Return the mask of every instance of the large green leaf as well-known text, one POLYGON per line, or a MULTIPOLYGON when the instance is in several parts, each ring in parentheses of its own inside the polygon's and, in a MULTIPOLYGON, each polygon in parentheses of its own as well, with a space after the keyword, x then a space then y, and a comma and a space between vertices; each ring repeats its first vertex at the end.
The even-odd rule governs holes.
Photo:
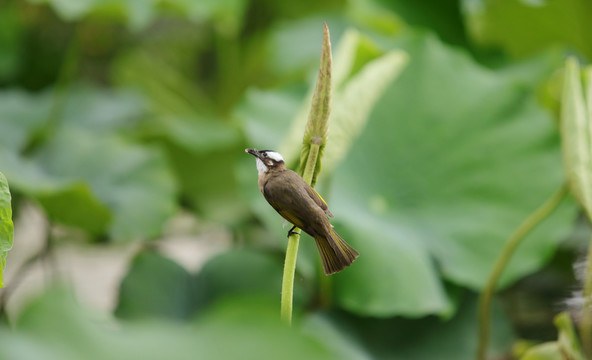
MULTIPOLYGON (((410 52, 411 64, 398 81, 391 86, 376 107, 367 127, 335 174, 333 190, 329 199, 337 220, 352 236, 346 239, 360 252, 360 257, 351 268, 336 276, 336 301, 347 309, 364 314, 383 315, 444 312, 448 309, 445 295, 439 283, 438 272, 451 281, 475 289, 482 287, 495 259, 512 231, 551 194, 562 184, 563 178, 556 130, 551 119, 537 104, 534 96, 536 85, 557 63, 546 59, 531 61, 528 71, 490 71, 480 67, 464 55, 443 45, 433 37, 412 37, 404 46, 410 52)), ((556 212, 546 223, 529 236, 519 249, 500 280, 504 286, 543 265, 569 228, 574 215, 574 207, 570 204, 556 212)))
POLYGON ((12 248, 13 240, 13 224, 12 219, 11 196, 7 181, 3 174, 0 171, 0 287, 4 287, 3 280, 3 272, 5 268, 7 252, 12 248))
POLYGON ((499 47, 514 56, 527 56, 535 53, 546 47, 558 45, 567 45, 579 51, 590 59, 592 55, 592 23, 589 18, 592 11, 592 3, 586 0, 541 1, 513 0, 463 0, 463 8, 470 35, 475 42, 484 47, 499 47))
MULTIPOLYGON (((168 169, 167 162, 161 151, 155 148, 135 145, 121 138, 111 135, 98 135, 82 130, 69 129, 61 131, 53 137, 34 159, 47 173, 60 178, 87 182, 96 195, 113 213, 113 220, 109 227, 110 234, 116 238, 130 239, 136 237, 151 237, 160 234, 163 225, 175 210, 175 191, 174 180, 168 169)), ((71 211, 80 211, 80 209, 71 209, 71 211)))
POLYGON ((36 198, 44 208, 50 220, 59 223, 80 228, 92 235, 102 235, 112 220, 112 214, 105 204, 100 201, 96 196, 89 185, 82 180, 75 180, 71 182, 66 182, 61 186, 55 187, 45 190, 41 190, 36 184, 26 192, 36 198))
POLYGON ((454 306, 448 301, 444 287, 440 283, 438 274, 429 255, 419 243, 419 239, 410 237, 404 230, 399 232, 384 221, 360 209, 354 219, 347 216, 353 216, 356 211, 343 201, 332 201, 334 211, 340 222, 334 226, 339 234, 361 253, 352 268, 335 276, 335 302, 350 311, 377 316, 387 316, 398 314, 415 317, 430 313, 450 314, 454 306))
POLYGON ((52 97, 48 94, 30 95, 18 92, 7 92, 0 94, 0 118, 4 119, 0 124, 0 167, 11 181, 13 188, 39 200, 52 220, 83 229, 93 235, 109 232, 116 238, 150 237, 160 234, 162 226, 175 209, 175 185, 166 160, 158 148, 135 144, 116 133, 133 127, 144 111, 144 104, 140 98, 127 92, 112 92, 77 86, 65 103, 59 126, 55 130, 34 154, 26 157, 21 154, 33 132, 41 130, 49 115, 52 97))
POLYGON ((185 269, 175 262, 160 255, 156 251, 141 251, 133 260, 129 272, 121 282, 119 296, 119 301, 115 313, 119 317, 127 319, 142 319, 158 317, 181 320, 188 319, 194 309, 191 289, 192 277, 185 269))

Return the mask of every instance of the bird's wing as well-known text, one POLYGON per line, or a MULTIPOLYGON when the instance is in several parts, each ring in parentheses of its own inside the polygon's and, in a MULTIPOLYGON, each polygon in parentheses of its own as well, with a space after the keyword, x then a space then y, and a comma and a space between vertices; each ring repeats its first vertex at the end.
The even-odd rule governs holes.
POLYGON ((313 188, 310 185, 306 184, 308 186, 305 186, 307 193, 315 202, 329 217, 333 217, 333 215, 329 210, 327 205, 323 198, 319 195, 317 191, 313 188))
POLYGON ((303 230, 310 227, 311 223, 305 224, 305 219, 311 219, 315 213, 325 214, 332 217, 331 213, 328 209, 326 204, 320 195, 298 175, 295 172, 290 171, 280 174, 277 178, 268 180, 263 186, 262 191, 264 196, 271 206, 284 218, 303 230))
POLYGON ((304 218, 303 214, 299 214, 297 210, 295 210, 301 208, 295 205, 297 200, 293 193, 294 189, 283 189, 277 186, 278 184, 269 180, 263 187, 263 194, 268 202, 280 215, 293 224, 300 228, 304 228, 303 218, 304 218))

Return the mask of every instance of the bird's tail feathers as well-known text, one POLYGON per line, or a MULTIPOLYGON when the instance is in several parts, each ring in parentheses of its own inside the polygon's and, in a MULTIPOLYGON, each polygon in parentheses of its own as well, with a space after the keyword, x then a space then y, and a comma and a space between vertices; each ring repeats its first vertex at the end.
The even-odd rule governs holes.
POLYGON ((348 266, 352 264, 355 259, 359 256, 358 252, 346 242, 331 228, 330 231, 330 236, 325 237, 321 235, 315 236, 315 241, 317 245, 321 258, 325 274, 327 275, 339 272, 348 266))

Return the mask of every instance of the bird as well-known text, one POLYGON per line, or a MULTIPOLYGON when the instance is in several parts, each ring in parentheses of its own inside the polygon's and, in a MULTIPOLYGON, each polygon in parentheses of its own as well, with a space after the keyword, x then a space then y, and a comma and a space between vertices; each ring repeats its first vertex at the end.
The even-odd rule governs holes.
POLYGON ((285 219, 293 225, 287 235, 293 234, 295 228, 300 228, 314 239, 320 254, 325 275, 330 275, 341 271, 352 264, 360 254, 337 234, 330 223, 329 218, 333 216, 323 198, 300 176, 295 172, 286 168, 284 159, 280 153, 272 150, 260 150, 249 148, 245 152, 255 156, 258 173, 258 184, 261 192, 269 204, 285 219))

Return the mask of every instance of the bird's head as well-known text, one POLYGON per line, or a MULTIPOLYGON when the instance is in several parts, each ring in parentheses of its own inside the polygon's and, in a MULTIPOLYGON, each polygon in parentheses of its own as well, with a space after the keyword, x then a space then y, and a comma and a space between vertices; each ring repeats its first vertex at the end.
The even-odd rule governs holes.
POLYGON ((245 149, 245 152, 255 156, 256 159, 257 169, 260 174, 266 173, 272 170, 285 168, 284 160, 281 154, 277 152, 270 150, 245 149))

